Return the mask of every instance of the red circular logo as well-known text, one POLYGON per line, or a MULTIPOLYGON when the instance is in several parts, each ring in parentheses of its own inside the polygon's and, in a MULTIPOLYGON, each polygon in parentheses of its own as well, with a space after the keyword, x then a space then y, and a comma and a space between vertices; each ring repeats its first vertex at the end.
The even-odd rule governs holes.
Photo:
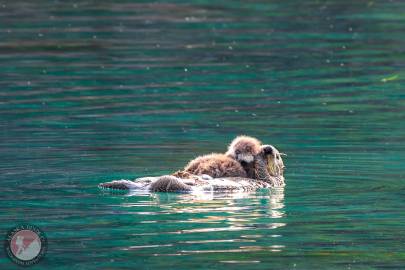
POLYGON ((41 230, 37 227, 32 225, 20 225, 10 230, 8 234, 5 242, 5 246, 6 252, 12 261, 18 264, 23 265, 31 265, 39 261, 43 256, 45 252, 46 248, 46 240, 45 236, 41 230))
POLYGON ((35 232, 28 230, 22 230, 15 233, 11 241, 11 250, 14 256, 21 260, 26 261, 32 260, 34 258, 40 253, 41 249, 41 243, 39 237, 35 232))

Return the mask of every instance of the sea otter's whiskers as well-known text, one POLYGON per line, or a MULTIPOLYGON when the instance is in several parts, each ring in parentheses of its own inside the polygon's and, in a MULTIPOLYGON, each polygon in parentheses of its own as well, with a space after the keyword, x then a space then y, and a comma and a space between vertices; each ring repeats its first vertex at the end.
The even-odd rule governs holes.
POLYGON ((278 152, 278 150, 274 147, 270 146, 272 147, 272 154, 269 154, 267 157, 268 169, 271 175, 275 176, 279 176, 283 175, 283 171, 285 167, 282 159, 281 156, 286 154, 278 152))
POLYGON ((279 164, 277 164, 276 159, 274 157, 270 156, 268 158, 268 167, 271 175, 276 176, 282 175, 281 174, 281 168, 279 164))

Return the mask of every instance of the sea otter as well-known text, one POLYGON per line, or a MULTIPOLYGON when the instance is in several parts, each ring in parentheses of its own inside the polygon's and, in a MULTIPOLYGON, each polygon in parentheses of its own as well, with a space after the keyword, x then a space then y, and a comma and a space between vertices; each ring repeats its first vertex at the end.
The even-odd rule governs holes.
POLYGON ((196 175, 201 175, 205 174, 214 178, 225 177, 240 177, 255 178, 254 171, 254 157, 258 155, 262 149, 261 148, 261 142, 255 138, 247 136, 238 136, 230 144, 226 153, 224 154, 214 153, 198 157, 188 163, 183 171, 196 175))
MULTIPOLYGON (((162 177, 156 181, 153 181, 150 186, 150 191, 159 192, 184 192, 198 190, 233 191, 242 189, 245 191, 251 191, 258 188, 269 187, 283 187, 285 184, 283 175, 285 167, 279 151, 273 145, 264 145, 260 147, 260 152, 253 156, 250 168, 254 177, 238 176, 222 176, 211 178, 210 174, 202 174, 201 178, 197 174, 192 174, 186 171, 179 171, 172 175, 162 177)), ((234 168, 230 167, 223 167, 221 163, 223 160, 216 157, 212 160, 202 160, 200 165, 204 168, 206 164, 213 165, 208 167, 207 173, 213 173, 217 175, 226 175, 230 173, 225 170, 231 168, 231 173, 235 172, 234 168)))
POLYGON ((253 158, 254 178, 238 177, 225 177, 213 178, 205 174, 201 175, 195 175, 188 172, 182 171, 177 172, 173 175, 168 175, 157 177, 147 177, 139 178, 134 181, 122 180, 114 181, 100 184, 99 186, 103 188, 122 189, 126 190, 130 189, 157 192, 182 192, 205 191, 218 191, 222 192, 243 191, 252 191, 259 188, 282 187, 285 185, 283 173, 284 171, 284 165, 281 156, 282 155, 274 146, 268 145, 262 145, 259 153, 253 158))

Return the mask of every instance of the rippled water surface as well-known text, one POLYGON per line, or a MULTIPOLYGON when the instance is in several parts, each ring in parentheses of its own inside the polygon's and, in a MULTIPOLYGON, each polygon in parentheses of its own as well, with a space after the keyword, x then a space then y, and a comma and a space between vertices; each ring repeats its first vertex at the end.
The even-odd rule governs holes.
MULTIPOLYGON (((405 266, 405 144, 405 71, 405 3, 401 1, 165 1, 17 1, 0 2, 0 201, 0 234, 4 236, 7 230, 20 223, 32 223, 43 229, 48 237, 48 251, 45 258, 31 269, 400 269, 405 266), (228 196, 193 196, 185 194, 128 194, 103 192, 96 187, 100 181, 170 173, 182 167, 189 159, 204 153, 223 152, 232 138, 239 134, 248 134, 275 145, 289 156, 285 159, 287 185, 286 189, 228 196)), ((1 250, 0 269, 18 269, 1 250)))

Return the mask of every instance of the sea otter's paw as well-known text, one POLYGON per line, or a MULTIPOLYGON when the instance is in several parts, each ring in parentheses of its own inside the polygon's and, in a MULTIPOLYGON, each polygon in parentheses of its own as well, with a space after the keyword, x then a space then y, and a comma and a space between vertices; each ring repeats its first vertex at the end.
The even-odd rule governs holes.
POLYGON ((149 191, 154 192, 188 192, 192 191, 192 190, 191 186, 185 184, 178 178, 173 176, 167 175, 168 176, 163 176, 161 177, 150 185, 149 191))
POLYGON ((194 175, 190 173, 183 170, 179 170, 177 171, 171 175, 174 176, 178 178, 186 179, 188 178, 192 178, 194 175))
POLYGON ((108 182, 99 184, 99 187, 102 188, 108 189, 123 190, 129 190, 135 184, 131 181, 127 180, 116 180, 114 181, 108 182))

